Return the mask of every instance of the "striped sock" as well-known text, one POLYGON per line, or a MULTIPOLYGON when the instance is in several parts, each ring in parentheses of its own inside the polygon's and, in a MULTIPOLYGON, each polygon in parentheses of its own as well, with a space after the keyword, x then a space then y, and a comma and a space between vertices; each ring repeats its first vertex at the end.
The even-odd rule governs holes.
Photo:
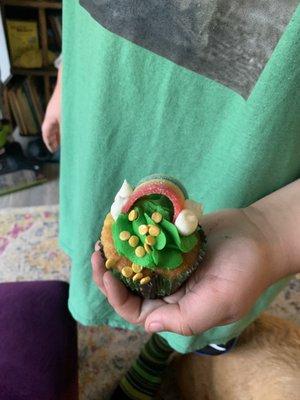
POLYGON ((110 400, 152 400, 161 385, 162 380, 162 376, 167 366, 169 357, 174 350, 170 347, 169 347, 166 341, 155 333, 144 346, 142 349, 140 354, 130 369, 122 379, 112 396, 110 400))

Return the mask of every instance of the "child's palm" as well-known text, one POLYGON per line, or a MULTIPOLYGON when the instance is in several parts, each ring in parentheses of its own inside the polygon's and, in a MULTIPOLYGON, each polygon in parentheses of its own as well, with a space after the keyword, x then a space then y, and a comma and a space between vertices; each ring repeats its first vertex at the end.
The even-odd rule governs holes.
POLYGON ((109 302, 118 314, 129 322, 143 325, 147 331, 170 331, 185 335, 197 334, 215 326, 232 322, 242 317, 250 308, 265 288, 269 286, 274 280, 271 268, 273 256, 271 247, 257 226, 251 222, 246 212, 242 210, 226 210, 221 212, 208 215, 203 218, 203 226, 208 238, 208 250, 204 261, 197 270, 178 292, 166 298, 157 300, 144 300, 130 293, 121 282, 114 278, 105 268, 99 252, 93 254, 92 259, 94 280, 106 295, 109 302))

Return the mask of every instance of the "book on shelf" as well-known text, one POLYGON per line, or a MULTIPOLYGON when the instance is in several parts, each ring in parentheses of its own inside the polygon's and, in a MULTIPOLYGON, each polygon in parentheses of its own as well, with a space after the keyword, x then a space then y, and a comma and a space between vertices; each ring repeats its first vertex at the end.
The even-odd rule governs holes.
POLYGON ((37 88, 32 77, 27 77, 29 78, 25 79, 24 83, 28 88, 29 95, 31 98, 33 105, 38 121, 38 122, 41 127, 44 117, 44 112, 41 99, 40 98, 38 93, 37 88))
POLYGON ((8 90, 8 97, 12 113, 22 135, 35 135, 40 133, 44 115, 42 104, 42 102, 35 84, 31 77, 28 77, 12 85, 8 90))
POLYGON ((25 120, 25 123, 29 133, 27 134, 33 134, 33 135, 38 133, 38 126, 36 126, 33 116, 32 111, 30 108, 29 102, 24 92, 22 84, 16 88, 16 93, 23 116, 25 120))
POLYGON ((31 94, 30 90, 29 89, 29 84, 27 79, 25 79, 22 85, 22 89, 28 103, 32 116, 32 118, 34 122, 34 124, 37 130, 38 131, 41 124, 39 118, 38 113, 35 109, 35 108, 31 94))
MULTIPOLYGON (((33 20, 6 19, 7 31, 11 59, 13 67, 22 68, 41 68, 43 64, 42 50, 39 46, 38 24, 37 21, 33 20)), ((57 52, 54 52, 47 48, 48 58, 48 65, 52 65, 57 56, 57 52)), ((57 18, 55 15, 55 22, 57 18)))
POLYGON ((26 128, 21 117, 21 114, 19 109, 17 106, 17 104, 14 92, 11 88, 8 92, 8 99, 11 110, 17 125, 19 126, 21 132, 25 134, 26 134, 26 128))
POLYGON ((12 106, 12 111, 17 124, 18 124, 19 127, 22 134, 27 135, 28 133, 23 114, 19 104, 15 90, 14 86, 13 88, 12 87, 8 92, 8 96, 10 100, 11 98, 10 102, 15 106, 13 108, 12 106), (18 122, 19 120, 19 124, 18 122))
POLYGON ((48 18, 50 24, 51 30, 53 33, 54 39, 56 46, 57 49, 61 49, 62 35, 62 19, 61 15, 52 13, 49 13, 48 18))
POLYGON ((39 43, 38 26, 37 21, 30 20, 6 19, 7 33, 12 65, 18 64, 18 59, 24 54, 29 51, 37 51, 39 48, 39 43))

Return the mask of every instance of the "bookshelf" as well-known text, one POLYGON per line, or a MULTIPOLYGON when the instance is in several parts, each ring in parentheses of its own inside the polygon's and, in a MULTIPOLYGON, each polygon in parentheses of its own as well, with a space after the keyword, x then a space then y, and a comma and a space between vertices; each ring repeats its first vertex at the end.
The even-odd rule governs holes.
MULTIPOLYGON (((35 19, 37 22, 39 45, 41 52, 41 62, 42 66, 39 68, 27 68, 11 66, 11 73, 13 77, 11 80, 13 82, 21 77, 25 78, 30 77, 34 77, 34 79, 38 79, 43 92, 44 109, 50 98, 52 90, 51 83, 57 74, 57 69, 53 66, 49 66, 48 53, 49 55, 49 13, 53 11, 58 13, 61 12, 62 4, 60 0, 49 0, 45 1, 41 0, 0 0, 1 13, 3 19, 6 36, 8 39, 7 26, 7 20, 12 17, 13 10, 17 11, 17 19, 26 14, 31 12, 34 13, 35 19)), ((9 89, 9 85, 5 85, 3 89, 2 97, 3 115, 10 120, 15 120, 17 125, 19 125, 14 117, 12 119, 12 108, 9 101, 9 97, 8 93, 9 89)))
POLYGON ((5 5, 7 5, 25 7, 30 7, 44 9, 60 9, 63 7, 62 6, 61 2, 54 0, 56 1, 29 0, 1 0, 0 4, 5 5))
POLYGON ((57 69, 54 67, 48 67, 32 69, 22 68, 18 68, 12 67, 12 69, 11 70, 13 75, 17 75, 36 76, 43 76, 46 74, 50 76, 56 76, 57 74, 57 69))

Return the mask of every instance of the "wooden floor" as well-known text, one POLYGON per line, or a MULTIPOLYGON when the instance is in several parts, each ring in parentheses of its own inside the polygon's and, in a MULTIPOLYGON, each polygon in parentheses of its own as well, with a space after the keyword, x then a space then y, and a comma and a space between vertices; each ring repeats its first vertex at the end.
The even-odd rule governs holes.
POLYGON ((47 205, 58 204, 58 178, 59 168, 58 164, 45 164, 43 168, 43 172, 48 180, 46 183, 30 188, 19 191, 8 195, 0 196, 0 209, 10 207, 22 207, 42 205, 47 205))

